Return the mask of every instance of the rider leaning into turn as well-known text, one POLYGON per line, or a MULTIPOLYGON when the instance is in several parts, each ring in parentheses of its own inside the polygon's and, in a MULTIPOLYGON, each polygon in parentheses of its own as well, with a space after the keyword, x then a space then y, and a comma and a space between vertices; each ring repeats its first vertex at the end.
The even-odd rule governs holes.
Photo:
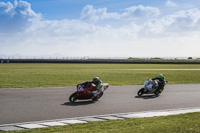
POLYGON ((98 90, 92 92, 93 96, 94 97, 99 93, 101 88, 102 88, 102 81, 98 78, 100 77, 95 77, 94 79, 93 77, 92 83, 96 85, 96 89, 98 90))
POLYGON ((92 82, 96 87, 94 88, 96 88, 94 91, 92 87, 92 90, 88 90, 88 92, 87 90, 88 94, 91 94, 93 98, 97 96, 100 92, 101 87, 102 89, 103 83, 99 78, 100 77, 95 77, 95 79, 94 77, 92 81, 86 81, 81 84, 82 85, 77 85, 77 88, 79 88, 79 90, 84 90, 84 88, 90 88, 92 82))
POLYGON ((89 88, 91 85, 92 82, 96 87, 96 90, 92 90, 94 89, 86 91, 88 92, 88 93, 93 95, 93 98, 97 96, 98 93, 100 93, 100 89, 102 88, 103 84, 101 80, 100 81, 99 77, 94 77, 92 81, 86 81, 82 83, 82 84, 77 86, 78 89, 79 87, 79 90, 84 90, 84 88, 89 88))
POLYGON ((165 79, 163 75, 162 74, 158 74, 158 76, 154 78, 151 79, 153 80, 157 80, 159 85, 158 88, 161 92, 164 88, 165 84, 165 79))

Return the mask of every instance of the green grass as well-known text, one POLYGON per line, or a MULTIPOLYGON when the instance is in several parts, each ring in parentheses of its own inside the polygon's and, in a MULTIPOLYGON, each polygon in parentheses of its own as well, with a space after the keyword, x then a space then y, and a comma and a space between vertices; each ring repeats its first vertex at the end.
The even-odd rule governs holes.
POLYGON ((27 130, 13 131, 7 132, 10 133, 73 133, 88 132, 92 133, 94 132, 109 133, 107 132, 114 133, 118 132, 123 133, 136 133, 134 132, 141 133, 175 133, 179 132, 184 133, 189 133, 196 132, 194 133, 200 132, 200 113, 186 113, 188 114, 175 115, 158 117, 144 118, 134 118, 130 119, 114 120, 102 121, 85 123, 83 124, 78 124, 62 126, 58 126, 45 128, 31 129, 27 130))
POLYGON ((130 70, 131 71, 125 70, 107 70, 110 69, 200 69, 200 64, 195 64, 187 65, 183 64, 179 65, 175 64, 169 65, 171 64, 50 64, 46 63, 42 64, 37 63, 27 64, 16 64, 9 63, 7 64, 0 64, 0 88, 9 88, 32 87, 43 87, 74 86, 80 82, 88 80, 92 80, 93 77, 98 76, 103 82, 107 82, 111 85, 130 85, 143 84, 145 80, 153 77, 157 76, 158 73, 162 73, 169 82, 169 84, 200 84, 200 71, 170 71, 166 70, 158 71, 154 71, 146 70, 142 71, 130 70))

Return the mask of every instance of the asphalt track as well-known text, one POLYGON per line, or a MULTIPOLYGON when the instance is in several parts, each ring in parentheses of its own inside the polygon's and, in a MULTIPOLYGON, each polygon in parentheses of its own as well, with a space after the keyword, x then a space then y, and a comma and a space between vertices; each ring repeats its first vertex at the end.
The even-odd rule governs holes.
POLYGON ((164 92, 158 97, 154 97, 153 95, 148 95, 141 97, 137 97, 137 91, 143 86, 141 85, 110 86, 106 91, 104 95, 99 101, 95 102, 90 100, 84 101, 78 101, 75 103, 70 103, 68 100, 69 96, 75 91, 75 87, 63 87, 29 88, 18 88, 0 89, 0 125, 4 124, 8 124, 26 122, 36 121, 57 119, 79 117, 99 115, 111 114, 132 112, 149 111, 156 110, 173 109, 195 107, 200 107, 200 84, 196 84, 186 85, 166 85, 164 92))

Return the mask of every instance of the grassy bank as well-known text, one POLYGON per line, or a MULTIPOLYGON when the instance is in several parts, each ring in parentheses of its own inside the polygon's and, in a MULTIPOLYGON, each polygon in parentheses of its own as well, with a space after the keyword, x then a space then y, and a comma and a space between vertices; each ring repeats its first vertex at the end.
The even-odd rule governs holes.
POLYGON ((166 70, 156 71, 146 70, 142 71, 132 70, 108 70, 111 69, 200 69, 200 64, 189 64, 185 65, 183 64, 179 65, 173 64, 117 64, 39 64, 35 63, 31 64, 12 64, 7 64, 0 64, 0 88, 7 88, 30 87, 42 87, 65 86, 74 86, 78 83, 88 80, 92 80, 93 77, 98 76, 102 81, 107 82, 111 85, 130 85, 143 84, 145 80, 153 77, 157 76, 158 73, 162 73, 166 78, 169 82, 169 84, 200 84, 200 71, 181 71, 177 70, 173 71, 166 70))
POLYGON ((16 131, 11 131, 8 133, 60 133, 72 133, 89 132, 93 133, 94 132, 100 132, 104 133, 111 132, 126 132, 135 133, 133 132, 142 133, 159 133, 163 132, 167 133, 178 132, 184 133, 188 132, 200 132, 200 113, 189 113, 187 114, 175 115, 158 117, 146 118, 137 118, 131 119, 115 120, 103 121, 95 122, 91 122, 83 124, 68 125, 64 126, 60 126, 44 128, 26 130, 16 131))

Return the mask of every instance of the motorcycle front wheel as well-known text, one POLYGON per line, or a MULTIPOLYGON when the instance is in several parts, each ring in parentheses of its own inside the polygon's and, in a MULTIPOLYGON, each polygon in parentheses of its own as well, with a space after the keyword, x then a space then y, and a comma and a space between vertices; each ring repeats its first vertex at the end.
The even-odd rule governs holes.
POLYGON ((154 93, 156 97, 158 97, 160 93, 159 90, 156 90, 154 93))
POLYGON ((103 92, 101 93, 97 96, 91 99, 94 101, 97 101, 99 99, 103 96, 103 92))
POLYGON ((137 95, 138 93, 138 96, 142 96, 144 93, 144 88, 142 88, 138 91, 137 95))
POLYGON ((78 98, 76 91, 75 93, 73 93, 69 98, 70 103, 71 102, 75 102, 78 98))

